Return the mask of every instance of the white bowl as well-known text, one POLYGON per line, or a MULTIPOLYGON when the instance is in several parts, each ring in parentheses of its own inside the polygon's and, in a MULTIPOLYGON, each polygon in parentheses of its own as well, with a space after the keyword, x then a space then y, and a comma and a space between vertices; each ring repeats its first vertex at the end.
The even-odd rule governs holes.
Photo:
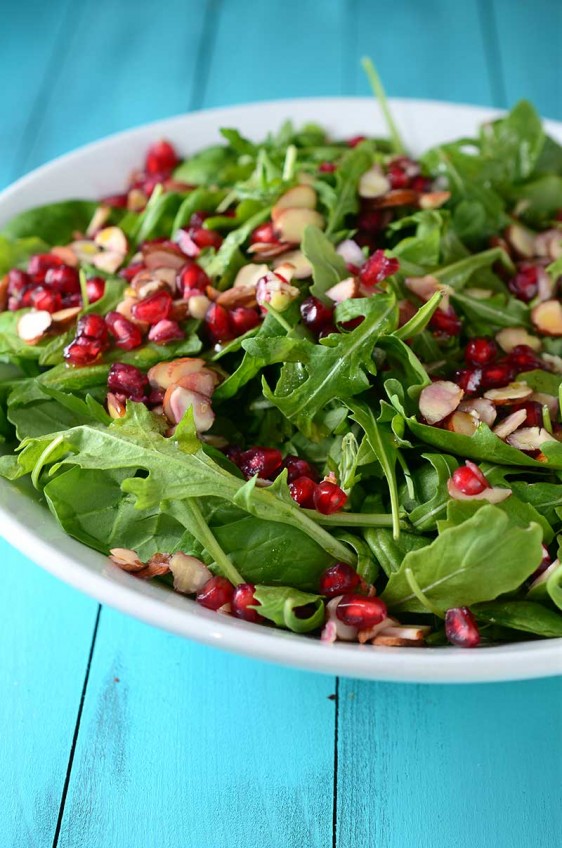
MULTIPOLYGON (((369 679, 442 683, 510 680, 562 674, 562 638, 470 650, 450 648, 395 649, 340 643, 328 646, 314 639, 254 625, 212 613, 166 588, 138 580, 110 565, 104 557, 66 536, 49 512, 13 485, 0 480, 0 519, 4 537, 24 554, 61 579, 101 601, 145 621, 185 637, 250 656, 315 671, 369 679)), ((334 136, 387 133, 376 102, 365 98, 322 98, 270 102, 199 112, 150 124, 88 145, 30 173, 0 194, 0 229, 14 214, 36 205, 72 197, 96 198, 119 190, 131 169, 139 164, 149 143, 166 136, 186 155, 219 140, 219 127, 237 127, 250 138, 259 139, 289 118, 297 124, 313 121, 324 125, 334 136)), ((390 106, 411 152, 418 153, 430 145, 473 133, 479 123, 496 115, 494 110, 427 101, 395 100, 390 106)), ((546 121, 548 131, 562 142, 562 124, 546 121)))

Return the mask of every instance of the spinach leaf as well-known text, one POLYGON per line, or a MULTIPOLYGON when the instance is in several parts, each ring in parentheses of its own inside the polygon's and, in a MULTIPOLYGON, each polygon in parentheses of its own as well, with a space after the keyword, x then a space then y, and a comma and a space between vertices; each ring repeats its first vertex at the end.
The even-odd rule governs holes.
POLYGON ((320 628, 324 621, 324 605, 320 596, 299 591, 291 587, 275 587, 256 585, 254 596, 259 605, 257 609, 259 614, 272 621, 279 626, 284 627, 298 633, 303 633, 320 628), (296 612, 300 609, 306 608, 310 605, 312 609, 308 614, 301 618, 296 612))
POLYGON ((454 457, 443 454, 422 454, 422 458, 427 462, 414 475, 414 482, 419 500, 417 504, 409 513, 409 521, 419 532, 426 532, 435 529, 438 520, 445 512, 451 502, 446 485, 448 480, 458 466, 458 462, 454 457))
POLYGON ((42 240, 34 236, 23 238, 10 238, 0 235, 0 277, 13 268, 22 265, 31 255, 48 251, 48 245, 42 240))
POLYGON ((479 620, 493 623, 501 626, 523 631, 547 638, 562 637, 562 615, 535 602, 516 600, 514 601, 498 601, 480 604, 473 607, 473 611, 479 620))
POLYGON ((384 528, 379 529, 369 528, 364 531, 364 537, 375 558, 385 573, 389 578, 399 572, 404 559, 410 552, 420 550, 427 547, 430 543, 429 538, 408 532, 402 531, 398 540, 394 538, 392 531, 384 528))
POLYGON ((95 201, 77 200, 68 200, 40 206, 19 214, 9 221, 1 231, 0 235, 8 239, 24 239, 33 238, 41 240, 50 246, 66 244, 72 240, 74 231, 84 232, 99 204, 95 201))
POLYGON ((545 137, 540 118, 532 105, 528 101, 522 100, 504 118, 483 125, 480 134, 480 149, 482 155, 502 164, 504 172, 502 176, 506 183, 518 182, 528 178, 534 171, 543 148, 545 137))

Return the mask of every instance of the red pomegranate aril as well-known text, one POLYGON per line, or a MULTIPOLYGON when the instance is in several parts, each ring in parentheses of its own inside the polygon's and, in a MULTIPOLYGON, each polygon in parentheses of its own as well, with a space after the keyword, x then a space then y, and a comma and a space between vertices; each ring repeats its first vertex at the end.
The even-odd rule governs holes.
POLYGON ((376 210, 365 208, 360 211, 357 220, 357 225, 360 230, 373 231, 377 232, 383 228, 384 218, 384 214, 380 210, 376 210))
POLYGON ((83 336, 89 338, 106 342, 108 335, 108 331, 106 323, 103 316, 92 313, 81 316, 77 323, 76 332, 77 337, 83 336))
POLYGON ((31 285, 24 290, 21 294, 19 298, 19 303, 18 308, 32 307, 33 303, 33 297, 34 287, 35 286, 31 285))
POLYGON ((265 619, 252 607, 261 605, 255 598, 255 585, 250 583, 243 583, 238 585, 234 591, 231 602, 232 610, 232 614, 236 617, 254 623, 260 623, 265 619))
POLYGON ((529 427, 543 427, 543 407, 539 402, 529 401, 520 405, 510 407, 510 411, 514 412, 520 409, 524 409, 527 416, 524 423, 524 426, 529 427))
POLYGON ((151 327, 148 334, 149 341, 159 344, 167 344, 173 341, 178 341, 184 338, 185 334, 178 322, 173 320, 163 319, 151 327))
POLYGON ((140 346, 143 340, 141 331, 138 327, 119 313, 115 312, 110 312, 106 317, 106 321, 109 331, 115 339, 116 346, 126 350, 130 350, 140 346))
POLYGON ((222 306, 213 302, 209 308, 204 319, 208 335, 214 343, 222 343, 233 339, 233 333, 229 318, 229 312, 222 306))
POLYGON ((89 365, 97 361, 103 352, 103 346, 101 342, 95 339, 90 339, 86 337, 80 337, 73 340, 64 350, 64 358, 69 364, 77 366, 84 366, 89 365))
POLYGON ((431 180, 427 178, 420 175, 411 179, 410 186, 411 190, 417 191, 421 193, 427 192, 431 190, 431 180))
POLYGON ((238 464, 244 476, 248 479, 257 474, 259 478, 266 479, 270 479, 282 465, 282 455, 280 451, 274 448, 262 447, 254 447, 245 451, 240 455, 238 464))
POLYGON ((150 146, 147 152, 145 160, 145 169, 147 173, 151 175, 164 173, 169 174, 178 165, 180 161, 175 149, 171 143, 164 140, 156 142, 150 146))
POLYGON ((318 473, 314 467, 307 461, 295 455, 288 454, 283 461, 283 467, 287 469, 288 473, 288 483, 292 482, 300 477, 307 477, 314 481, 318 480, 318 473))
POLYGON ((44 310, 52 313, 58 311, 62 305, 61 295, 57 292, 42 286, 38 286, 31 291, 31 302, 34 307, 39 310, 44 310))
MULTIPOLYGON (((192 214, 189 221, 189 227, 201 227, 206 219, 210 217, 211 213, 203 210, 198 210, 192 214)), ((226 215, 230 213, 226 212, 222 214, 226 215)))
POLYGON ((279 243, 279 239, 275 232, 273 222, 269 221, 256 227, 252 232, 250 238, 250 244, 266 243, 269 244, 273 243, 275 244, 279 243))
POLYGON ((153 325, 163 320, 168 318, 172 307, 172 295, 166 290, 159 290, 134 304, 131 311, 134 318, 140 321, 153 325))
POLYGON ((539 268, 531 263, 521 262, 518 267, 518 273, 508 281, 508 288, 515 297, 524 302, 530 302, 536 295, 538 290, 539 268))
POLYGON ((158 406, 162 404, 165 394, 165 390, 158 388, 152 388, 149 393, 144 402, 150 407, 158 406))
POLYGON ((371 288, 375 286, 398 271, 399 267, 399 262, 397 259, 385 256, 384 250, 376 250, 367 260, 360 270, 359 275, 360 282, 366 287, 371 288))
POLYGON ((491 486, 476 464, 467 461, 465 465, 458 468, 453 472, 452 479, 457 489, 466 495, 475 495, 479 494, 491 486))
POLYGON ((345 504, 347 500, 347 495, 338 485, 326 480, 319 483, 316 487, 314 494, 314 506, 319 513, 327 515, 332 514, 340 510, 345 504))
POLYGON ((128 203, 128 195, 126 192, 121 194, 115 194, 103 197, 100 201, 101 205, 109 206, 115 208, 126 208, 128 203))
POLYGON ((41 282, 43 281, 48 270, 61 266, 65 263, 58 257, 49 253, 47 254, 37 254, 31 257, 28 262, 28 266, 27 270, 29 274, 37 278, 37 282, 41 282))
POLYGON ((63 308, 71 307, 82 306, 82 301, 81 292, 71 294, 63 295, 62 302, 63 308))
POLYGON ((353 148, 357 146, 362 142, 366 140, 366 136, 362 135, 357 135, 347 139, 346 143, 348 147, 353 148))
POLYGON ((7 287, 8 295, 13 296, 20 296, 23 292, 31 283, 31 278, 27 273, 19 269, 14 268, 9 271, 7 275, 8 279, 8 285, 7 287))
POLYGON ((513 369, 509 363, 501 362, 493 365, 485 366, 482 370, 481 388, 484 390, 503 387, 510 383, 515 375, 513 369))
POLYGON ((456 372, 455 377, 455 381, 467 396, 475 395, 478 391, 480 387, 482 379, 482 371, 478 368, 473 369, 462 369, 456 372))
POLYGON ((139 400, 146 398, 149 388, 148 376, 137 368, 131 365, 123 363, 114 363, 111 367, 108 376, 107 384, 110 391, 120 394, 130 399, 139 400))
POLYGON ((332 325, 334 311, 332 307, 325 304, 317 298, 313 296, 309 296, 301 303, 300 310, 302 320, 308 329, 315 333, 319 333, 326 325, 332 325))
POLYGON ((316 490, 316 483, 309 477, 305 476, 301 476, 290 482, 289 483, 289 491, 292 498, 301 508, 314 509, 314 494, 316 490))
POLYGON ((456 646, 467 648, 472 648, 478 646, 480 642, 480 634, 474 617, 470 610, 466 607, 459 607, 447 610, 445 618, 445 634, 450 643, 456 646))
POLYGON ((336 607, 336 617, 345 624, 362 629, 366 629, 375 626, 384 620, 387 616, 387 609, 385 603, 378 597, 368 597, 361 595, 350 593, 345 593, 336 607))
POLYGON ((429 323, 430 328, 437 333, 448 337, 458 335, 461 329, 461 322, 457 315, 451 307, 446 311, 439 309, 434 313, 429 323))
POLYGON ((89 303, 94 303, 100 300, 103 296, 105 292, 105 280, 100 277, 94 277, 87 280, 86 287, 89 303))
POLYGON ((411 180, 407 173, 397 164, 390 164, 387 173, 388 180, 392 189, 400 189, 409 187, 411 180))
POLYGON ((328 568, 321 574, 319 588, 319 593, 329 598, 352 593, 361 583, 361 579, 358 573, 349 565, 343 562, 337 562, 328 568))
POLYGON ((516 373, 533 370, 545 369, 545 364, 543 360, 536 356, 535 352, 528 345, 517 345, 512 350, 508 356, 508 363, 512 366, 516 373))
POLYGON ((207 608, 215 611, 226 604, 229 604, 232 600, 234 592, 234 587, 230 581, 221 576, 214 576, 207 581, 196 596, 196 601, 201 605, 207 608))
POLYGON ((468 365, 481 366, 491 364, 498 354, 498 349, 494 340, 482 337, 478 337, 469 340, 466 345, 464 355, 465 360, 468 365))
POLYGON ((233 334, 237 337, 255 328, 262 322, 256 310, 249 307, 240 306, 233 309, 229 313, 229 319, 233 334))
POLYGON ((119 276, 124 279, 128 282, 131 282, 136 275, 141 271, 145 269, 145 266, 143 262, 136 262, 127 266, 119 271, 119 276))
POLYGON ((190 236, 200 250, 207 248, 214 248, 218 250, 223 242, 223 238, 217 231, 206 229, 203 227, 192 227, 189 231, 190 236))
POLYGON ((180 269, 176 277, 176 283, 179 291, 182 295, 186 292, 192 290, 203 292, 212 283, 204 270, 196 262, 190 262, 180 269))
POLYGON ((336 163, 326 161, 319 164, 318 169, 319 173, 332 173, 336 171, 337 167, 336 163))
POLYGON ((48 269, 45 275, 45 283, 53 288, 63 294, 72 294, 80 291, 80 281, 77 269, 66 265, 48 269))

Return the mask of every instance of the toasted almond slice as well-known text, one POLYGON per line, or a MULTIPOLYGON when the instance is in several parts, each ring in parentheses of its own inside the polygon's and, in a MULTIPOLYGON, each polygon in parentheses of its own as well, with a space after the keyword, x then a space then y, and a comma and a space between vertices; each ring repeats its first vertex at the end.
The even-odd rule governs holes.
POLYGON ((344 260, 349 265, 353 265, 360 268, 365 262, 365 256, 361 247, 352 239, 346 239, 340 243, 336 249, 336 251, 344 260))
POLYGON ((491 428, 497 416, 497 412, 493 403, 489 400, 482 398, 471 398, 460 402, 458 409, 462 412, 467 412, 475 416, 481 421, 491 428))
POLYGON ((539 450, 543 444, 557 440, 547 430, 541 427, 526 427, 517 430, 509 435, 506 440, 508 444, 523 451, 532 451, 539 450))
POLYGON ((188 299, 188 310, 190 315, 197 320, 203 320, 211 303, 210 299, 204 295, 194 295, 188 299))
POLYGON ((367 628, 358 631, 357 636, 359 643, 363 644, 371 640, 382 631, 391 627, 400 625, 396 619, 387 616, 384 620, 371 627, 367 628))
POLYGON ((128 247, 127 239, 123 231, 118 226, 111 226, 99 230, 94 237, 95 243, 101 248, 112 253, 117 253, 123 256, 127 253, 128 247))
POLYGON ((507 499, 512 493, 511 489, 495 487, 490 487, 477 494, 471 495, 464 494, 454 483, 451 477, 447 482, 447 489, 450 497, 456 500, 464 500, 468 501, 483 500, 493 503, 499 503, 507 499))
POLYGON ((118 419, 124 417, 126 413, 126 405, 113 393, 109 392, 106 397, 107 411, 112 419, 118 419))
POLYGON ((550 366, 550 370, 558 374, 562 374, 562 357, 555 355, 547 353, 543 353, 542 356, 543 360, 550 366))
POLYGON ((111 214, 111 207, 102 204, 97 207, 87 228, 86 233, 88 237, 93 238, 99 230, 104 227, 111 214))
POLYGON ((233 287, 250 287, 255 288, 260 278, 269 273, 269 267, 265 264, 259 264, 251 263, 244 266, 239 270, 233 283, 233 287))
POLYGON ((112 274, 116 272, 122 264, 124 260, 124 254, 119 253, 108 250, 96 254, 90 259, 91 263, 97 268, 107 273, 112 274))
POLYGON ((373 645, 381 647, 400 647, 405 648, 422 647, 426 644, 423 638, 414 640, 391 635, 386 635, 380 634, 371 641, 373 645))
POLYGON ((293 250, 285 253, 274 259, 272 264, 277 273, 283 264, 290 263, 293 267, 293 275, 295 279, 308 279, 312 274, 312 266, 310 262, 300 250, 293 250))
POLYGON ((254 255, 259 259, 267 259, 276 257, 286 253, 290 246, 287 242, 259 243, 254 243, 247 248, 247 253, 254 255))
POLYGON ((512 433, 520 427, 525 421, 528 413, 524 409, 515 411, 504 419, 494 428, 493 432, 500 438, 504 440, 512 433))
POLYGON ((451 197, 451 192, 447 191, 440 191, 436 192, 430 192, 422 193, 419 198, 419 206, 423 209, 434 209, 439 208, 445 204, 451 197))
POLYGON ((246 286, 238 285, 219 293, 215 302, 229 309, 235 308, 241 306, 256 306, 256 288, 253 286, 246 286))
POLYGON ((272 207, 271 216, 275 224, 282 210, 299 208, 315 210, 317 202, 317 194, 315 190, 311 185, 301 184, 291 188, 282 195, 272 207))
POLYGON ((495 389, 490 389, 484 393, 484 398, 490 400, 499 406, 521 402, 527 399, 532 395, 533 391, 523 380, 519 382, 513 382, 504 387, 495 389))
POLYGON ((138 572, 144 569, 145 565, 138 557, 134 550, 122 548, 112 548, 110 552, 109 558, 111 562, 123 570, 129 572, 138 572))
POLYGON ((403 189, 396 189, 389 191, 384 195, 372 200, 372 204, 378 208, 389 208, 407 205, 415 206, 418 204, 419 192, 407 188, 403 189))
POLYGON ((192 407, 195 427, 198 432, 205 432, 212 427, 215 417, 208 397, 176 384, 171 384, 166 390, 163 402, 164 413, 172 424, 179 424, 188 408, 192 407))
POLYGON ((444 419, 456 410, 463 397, 463 390, 457 385, 449 381, 436 381, 427 386, 422 390, 419 400, 419 409, 421 414, 428 424, 436 424, 444 419))
POLYGON ((562 230, 553 228, 538 234, 535 240, 536 255, 542 257, 555 261, 562 256, 562 230))
POLYGON ((198 592, 212 576, 211 572, 203 562, 197 558, 179 551, 172 555, 169 561, 169 568, 173 576, 173 586, 176 591, 183 594, 194 594, 198 592))
POLYGON ((441 292, 443 295, 439 308, 445 311, 449 308, 449 296, 451 289, 447 286, 439 283, 438 279, 431 275, 427 275, 422 277, 412 277, 406 278, 405 283, 406 287, 414 294, 422 300, 428 302, 435 293, 441 292))
POLYGON ((280 239, 291 244, 300 244, 304 235, 306 228, 310 225, 314 225, 320 228, 324 228, 325 222, 323 216, 314 209, 306 208, 285 208, 280 211, 275 223, 275 229, 280 239))
POLYGON ((473 415, 468 412, 459 411, 457 410, 446 420, 446 430, 468 436, 472 436, 478 427, 478 419, 473 415))
POLYGON ((183 357, 167 362, 161 362, 150 368, 147 374, 151 387, 156 388, 167 389, 171 384, 176 383, 184 377, 202 370, 206 364, 204 360, 197 358, 183 357))
POLYGON ((417 625, 413 624, 407 625, 393 624, 390 626, 385 626, 380 632, 381 635, 386 636, 392 636, 409 640, 414 641, 422 640, 430 633, 432 629, 430 625, 417 625))
POLYGON ((146 266, 150 270, 157 270, 161 268, 172 268, 179 271, 186 263, 187 259, 184 255, 177 252, 171 248, 167 248, 157 244, 158 245, 150 245, 143 249, 143 260, 146 266))
POLYGON ((522 327, 509 327, 501 330, 496 334, 495 339, 503 351, 510 354, 516 346, 523 345, 530 347, 533 351, 538 352, 542 349, 542 341, 537 337, 528 333, 526 329, 522 327))
POLYGON ((51 327, 53 321, 51 313, 45 310, 31 310, 20 317, 17 324, 17 333, 20 339, 26 343, 32 345, 37 343, 47 332, 51 327))
POLYGON ((135 576, 141 579, 151 579, 155 577, 161 576, 170 572, 169 562, 171 557, 171 554, 161 553, 156 553, 151 557, 142 571, 135 573, 135 576))
POLYGON ((331 299, 334 303, 338 304, 350 299, 356 298, 359 293, 359 285, 356 278, 350 276, 333 286, 325 292, 326 296, 331 299))
POLYGON ((557 300, 552 299, 544 301, 535 306, 531 313, 531 319, 536 328, 544 335, 554 336, 557 337, 562 336, 562 304, 557 300))
POLYGON ((76 258, 78 262, 92 262, 93 258, 99 253, 99 249, 93 240, 79 239, 74 241, 68 246, 72 251, 76 258))
POLYGON ((370 169, 363 173, 359 181, 358 190, 359 197, 371 199, 379 197, 387 193, 392 188, 389 180, 382 172, 378 165, 373 165, 370 169))
POLYGON ((133 188, 127 193, 127 211, 138 212, 143 211, 148 201, 148 197, 142 190, 133 188))
POLYGON ((195 392, 210 399, 219 381, 219 375, 213 370, 209 368, 205 368, 200 371, 186 375, 178 380, 175 384, 195 392))
POLYGON ((514 251, 520 256, 524 258, 530 258, 536 255, 535 234, 530 230, 519 223, 513 223, 505 230, 505 238, 514 251))
POLYGON ((308 185, 312 186, 315 182, 315 176, 307 172, 302 171, 297 174, 297 182, 301 185, 308 185))
POLYGON ((75 268, 79 263, 78 258, 70 246, 56 246, 51 248, 50 253, 56 256, 60 259, 67 265, 75 268))
POLYGON ((78 306, 74 307, 68 307, 52 313, 52 319, 55 324, 63 326, 67 326, 73 322, 81 311, 81 307, 78 306))

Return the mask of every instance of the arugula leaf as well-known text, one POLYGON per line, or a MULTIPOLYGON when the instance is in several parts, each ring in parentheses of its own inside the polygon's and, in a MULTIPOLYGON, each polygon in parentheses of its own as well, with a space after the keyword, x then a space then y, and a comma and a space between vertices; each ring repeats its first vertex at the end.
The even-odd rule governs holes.
POLYGON ((326 232, 328 235, 337 232, 344 227, 347 216, 356 213, 358 209, 358 199, 357 190, 360 178, 371 166, 373 159, 372 146, 370 142, 364 141, 344 154, 336 172, 336 183, 333 201, 329 210, 328 220, 326 232))
POLYGON ((333 302, 324 294, 330 288, 349 276, 345 261, 336 251, 333 245, 326 235, 317 227, 309 225, 305 231, 301 247, 302 251, 313 267, 313 283, 310 287, 310 294, 329 304, 333 302))
POLYGON ((419 500, 409 513, 409 521, 419 532, 426 532, 435 529, 438 519, 446 510, 451 501, 446 485, 447 481, 458 466, 458 462, 454 457, 443 454, 422 454, 422 458, 427 461, 424 465, 414 476, 414 481, 419 500))
POLYGON ((482 126, 480 134, 480 148, 482 155, 502 164, 504 172, 503 179, 508 183, 521 181, 529 177, 535 169, 544 145, 545 137, 540 118, 534 108, 528 101, 522 100, 510 111, 506 117, 482 126))

